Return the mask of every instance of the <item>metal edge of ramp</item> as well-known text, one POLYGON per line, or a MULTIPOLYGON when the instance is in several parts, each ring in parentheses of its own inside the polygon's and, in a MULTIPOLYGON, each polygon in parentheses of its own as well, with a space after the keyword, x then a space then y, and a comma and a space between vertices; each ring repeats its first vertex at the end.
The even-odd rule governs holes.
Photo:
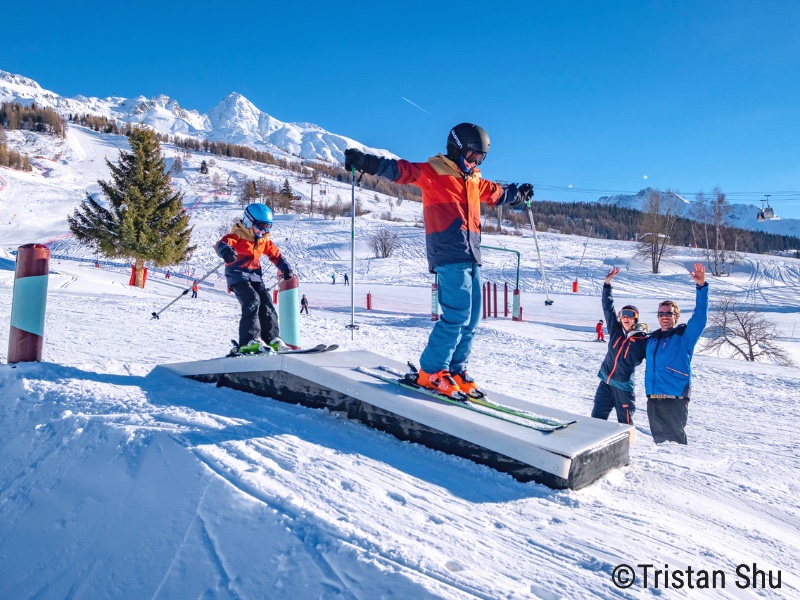
MULTIPOLYGON (((403 369, 402 363, 365 351, 350 351, 321 354, 243 357, 164 365, 160 367, 182 376, 290 403, 342 412, 351 418, 397 437, 465 458, 509 474, 521 481, 534 481, 555 489, 579 489, 594 482, 611 469, 628 464, 631 428, 529 403, 525 407, 552 416, 580 420, 564 429, 548 433, 536 431, 442 403, 428 397, 398 388, 355 371, 358 365, 374 368, 383 363, 403 369)), ((492 394, 499 402, 520 404, 520 400, 492 394)))

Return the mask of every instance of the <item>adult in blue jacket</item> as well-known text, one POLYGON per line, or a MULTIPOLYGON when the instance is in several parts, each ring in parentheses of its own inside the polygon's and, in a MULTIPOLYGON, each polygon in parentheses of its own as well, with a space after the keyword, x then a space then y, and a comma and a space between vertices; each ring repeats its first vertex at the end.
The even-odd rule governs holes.
POLYGON ((635 410, 634 375, 635 369, 645 358, 647 339, 647 326, 639 322, 639 311, 634 305, 626 305, 617 313, 614 308, 611 281, 621 270, 615 266, 606 276, 602 294, 602 306, 609 332, 609 344, 606 356, 598 373, 600 380, 594 399, 591 417, 607 420, 613 408, 616 412, 618 422, 632 425, 635 410))
POLYGON ((693 315, 686 324, 678 325, 680 310, 673 300, 661 302, 657 314, 660 328, 649 335, 646 352, 645 392, 648 398, 648 415, 651 432, 656 444, 671 441, 687 445, 685 429, 691 392, 691 361, 695 347, 706 325, 708 316, 708 285, 705 281, 705 269, 702 263, 696 263, 690 275, 696 286, 696 303, 693 315))

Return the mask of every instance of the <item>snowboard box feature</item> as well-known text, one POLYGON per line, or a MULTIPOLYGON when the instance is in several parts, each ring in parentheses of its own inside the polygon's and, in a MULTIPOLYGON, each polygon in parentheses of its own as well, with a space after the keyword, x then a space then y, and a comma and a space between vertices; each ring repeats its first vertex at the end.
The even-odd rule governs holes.
POLYGON ((574 423, 556 431, 542 432, 460 408, 359 372, 359 367, 376 370, 383 364, 405 371, 404 364, 367 351, 340 351, 318 354, 257 355, 166 365, 160 367, 182 376, 290 403, 342 412, 351 418, 396 437, 468 459, 506 473, 523 482, 534 481, 556 489, 581 489, 602 477, 610 470, 629 463, 629 447, 635 436, 634 427, 574 414, 529 401, 525 401, 486 390, 490 398, 499 403, 574 423))

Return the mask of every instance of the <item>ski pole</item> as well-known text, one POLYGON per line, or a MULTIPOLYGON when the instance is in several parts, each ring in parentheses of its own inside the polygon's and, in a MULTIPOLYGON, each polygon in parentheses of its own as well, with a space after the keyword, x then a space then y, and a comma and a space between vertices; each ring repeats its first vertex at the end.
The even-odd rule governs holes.
MULTIPOLYGON (((168 309, 170 306, 176 302, 190 291, 194 284, 189 287, 184 290, 184 291, 158 312, 153 312, 151 318, 158 320, 161 313, 168 309)), ((199 284, 215 272, 225 265, 225 262, 222 262, 213 269, 204 275, 201 279, 197 280, 198 285, 199 284)))
POLYGON ((534 240, 541 271, 546 298, 545 302, 545 306, 550 306, 554 303, 549 297, 545 273, 538 242, 538 238, 531 206, 531 202, 529 199, 526 203, 526 208, 529 220, 532 228, 534 240))
POLYGON ((354 333, 359 327, 354 321, 354 265, 355 243, 355 197, 356 175, 356 170, 354 166, 352 169, 351 209, 351 274, 350 278, 351 298, 351 323, 345 327, 351 330, 351 340, 353 339, 354 333))

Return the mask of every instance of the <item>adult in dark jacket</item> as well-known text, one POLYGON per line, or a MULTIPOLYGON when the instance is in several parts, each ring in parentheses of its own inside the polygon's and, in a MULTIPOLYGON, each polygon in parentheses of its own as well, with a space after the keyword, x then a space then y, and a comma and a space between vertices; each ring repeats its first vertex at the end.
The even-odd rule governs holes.
POLYGON ((411 184, 421 188, 429 270, 438 274, 438 298, 443 314, 435 324, 421 358, 417 383, 450 396, 457 396, 463 393, 475 396, 482 394, 466 371, 474 334, 481 317, 480 250, 480 203, 496 206, 531 200, 534 187, 530 184, 514 184, 502 185, 483 179, 478 168, 486 156, 490 143, 488 135, 480 126, 463 122, 450 130, 446 143, 447 155, 439 154, 420 163, 383 158, 352 149, 345 151, 345 168, 383 177, 400 184, 411 184))
POLYGON ((279 321, 267 288, 264 284, 260 258, 265 255, 282 272, 284 279, 291 279, 293 271, 275 244, 271 241, 269 233, 273 222, 273 213, 268 206, 255 203, 247 206, 240 221, 235 223, 230 233, 223 236, 215 245, 215 251, 226 263, 225 270, 226 282, 241 305, 242 313, 239 325, 239 349, 247 348, 248 352, 267 345, 276 350, 289 349, 279 336, 279 321))
POLYGON ((705 281, 705 269, 702 263, 696 263, 690 275, 696 286, 696 301, 693 315, 686 324, 678 325, 680 310, 676 302, 669 300, 661 302, 657 312, 660 329, 653 332, 647 342, 645 382, 645 389, 648 399, 648 415, 651 433, 656 444, 672 440, 680 444, 688 444, 685 429, 688 418, 688 408, 691 392, 691 361, 695 347, 706 325, 708 316, 708 285, 705 281))
POLYGON ((596 391, 592 413, 593 418, 607 419, 614 408, 619 422, 632 425, 635 407, 634 377, 635 369, 645 358, 647 326, 639 323, 639 311, 634 305, 625 305, 617 315, 614 308, 611 282, 620 270, 615 267, 609 271, 605 279, 602 295, 602 306, 609 332, 609 342, 608 351, 597 375, 601 380, 596 391))

